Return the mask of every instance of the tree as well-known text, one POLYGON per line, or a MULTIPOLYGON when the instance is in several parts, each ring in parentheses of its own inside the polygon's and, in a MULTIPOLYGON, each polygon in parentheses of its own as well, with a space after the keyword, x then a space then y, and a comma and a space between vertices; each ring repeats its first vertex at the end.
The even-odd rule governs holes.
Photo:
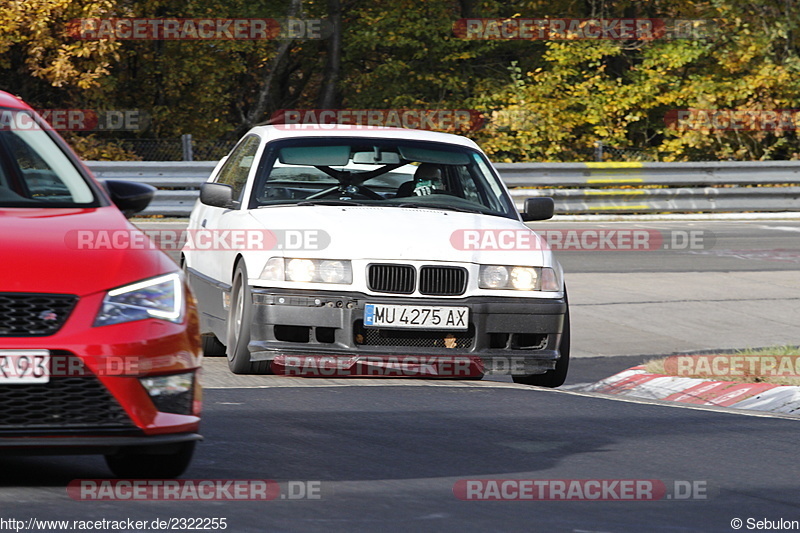
POLYGON ((98 89, 101 79, 109 74, 111 65, 118 59, 119 42, 77 40, 70 35, 70 20, 106 16, 113 11, 114 0, 6 0, 0 7, 0 69, 4 73, 0 80, 0 88, 15 93, 25 93, 26 98, 36 105, 47 105, 53 102, 65 102, 87 88, 98 89))
MULTIPOLYGON (((484 129, 469 134, 496 158, 506 161, 546 160, 565 161, 589 159, 597 140, 611 146, 649 149, 665 160, 799 158, 800 146, 794 126, 756 131, 703 127, 703 122, 673 127, 668 119, 681 109, 774 110, 800 108, 800 17, 793 2, 785 0, 705 0, 655 0, 647 3, 634 0, 398 0, 392 3, 363 0, 191 0, 179 4, 164 0, 12 0, 0 7, 0 87, 22 95, 37 106, 58 108, 139 109, 152 117, 150 131, 120 135, 172 138, 189 132, 197 139, 235 138, 254 125, 268 121, 276 110, 322 108, 375 109, 472 109, 482 112, 487 120, 484 129), (333 31, 325 40, 289 37, 265 41, 80 41, 68 36, 68 21, 79 17, 134 17, 189 18, 327 18, 333 31), (464 18, 620 18, 697 19, 722 29, 706 38, 639 40, 473 40, 461 38, 455 22, 464 18)), ((85 144, 100 148, 104 133, 85 144)))
POLYGON ((797 38, 800 19, 788 12, 790 3, 766 0, 745 4, 718 1, 699 10, 683 2, 648 4, 650 12, 635 16, 706 19, 712 38, 645 41, 550 41, 545 44, 544 66, 526 71, 512 64, 508 82, 502 90, 472 102, 497 116, 515 119, 496 122, 477 136, 486 149, 506 161, 535 160, 567 161, 584 160, 596 141, 619 146, 650 147, 666 160, 764 159, 774 157, 796 157, 799 149, 796 131, 731 131, 668 127, 667 118, 679 109, 775 109, 797 107, 800 87, 797 38))

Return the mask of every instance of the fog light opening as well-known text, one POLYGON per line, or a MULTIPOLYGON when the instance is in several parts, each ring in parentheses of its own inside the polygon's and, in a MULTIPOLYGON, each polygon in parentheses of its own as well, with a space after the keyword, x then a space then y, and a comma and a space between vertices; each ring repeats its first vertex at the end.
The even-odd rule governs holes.
POLYGON ((547 344, 547 335, 543 334, 522 334, 518 333, 512 335, 512 349, 535 350, 541 350, 545 348, 547 344))
POLYGON ((315 337, 318 343, 322 343, 331 344, 335 342, 335 334, 336 328, 328 327, 315 327, 315 337))
POLYGON ((287 325, 274 325, 274 333, 276 340, 284 342, 307 343, 310 341, 310 327, 305 326, 287 325))
POLYGON ((184 373, 161 376, 151 376, 139 378, 140 382, 145 389, 157 410, 162 412, 187 415, 192 414, 194 408, 195 372, 184 373))

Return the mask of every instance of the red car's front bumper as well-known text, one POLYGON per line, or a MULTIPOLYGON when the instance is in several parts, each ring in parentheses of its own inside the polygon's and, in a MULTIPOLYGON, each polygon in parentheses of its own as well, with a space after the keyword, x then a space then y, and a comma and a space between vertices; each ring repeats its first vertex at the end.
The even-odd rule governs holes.
POLYGON ((47 350, 50 354, 50 378, 46 384, 0 384, 0 453, 23 451, 27 453, 113 453, 121 447, 138 446, 165 446, 200 439, 198 434, 202 396, 199 377, 202 354, 199 347, 199 331, 197 313, 190 296, 182 324, 150 319, 99 327, 92 326, 105 296, 103 292, 81 297, 58 332, 52 335, 36 337, 0 337, 0 355, 17 350, 47 350), (187 374, 193 377, 192 392, 173 413, 160 411, 139 379, 146 376, 163 376, 173 374, 187 374))

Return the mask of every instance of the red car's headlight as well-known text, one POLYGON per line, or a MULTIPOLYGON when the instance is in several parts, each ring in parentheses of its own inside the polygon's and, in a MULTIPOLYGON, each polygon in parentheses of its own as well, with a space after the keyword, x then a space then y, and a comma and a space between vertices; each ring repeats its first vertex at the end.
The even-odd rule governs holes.
POLYGON ((140 320, 148 318, 155 318, 177 323, 182 322, 185 311, 185 297, 183 283, 179 273, 172 273, 141 281, 108 291, 105 297, 101 308, 94 322, 95 327, 140 320))

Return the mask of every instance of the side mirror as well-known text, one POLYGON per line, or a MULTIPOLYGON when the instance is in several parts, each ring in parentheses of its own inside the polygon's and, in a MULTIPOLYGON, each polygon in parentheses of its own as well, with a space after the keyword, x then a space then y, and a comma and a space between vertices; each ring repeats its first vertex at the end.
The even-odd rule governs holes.
POLYGON ((233 189, 230 185, 224 184, 207 182, 201 185, 200 192, 200 200, 202 204, 225 209, 230 209, 236 207, 233 197, 233 189))
POLYGON ((146 184, 136 182, 113 180, 103 180, 102 182, 112 201, 124 214, 128 218, 145 209, 153 199, 156 192, 156 188, 146 184))
POLYGON ((552 218, 554 214, 554 202, 553 198, 547 197, 538 197, 534 198, 526 198, 524 205, 524 210, 522 213, 522 217, 523 221, 529 221, 546 220, 552 218))

